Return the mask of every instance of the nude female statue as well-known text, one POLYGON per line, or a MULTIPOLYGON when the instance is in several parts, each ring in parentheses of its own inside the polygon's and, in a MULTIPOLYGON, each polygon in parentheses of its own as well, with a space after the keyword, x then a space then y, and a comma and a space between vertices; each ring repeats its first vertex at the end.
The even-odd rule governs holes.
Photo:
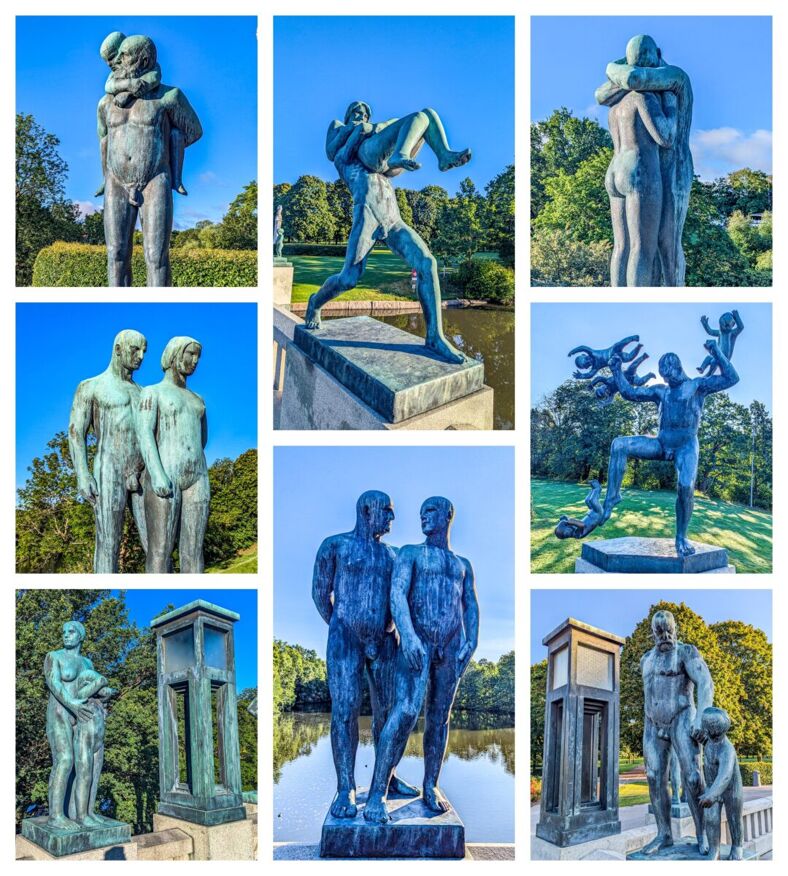
POLYGON ((194 373, 201 354, 202 346, 191 337, 174 337, 167 343, 160 363, 165 374, 161 382, 143 389, 138 409, 137 426, 138 439, 145 465, 145 513, 148 530, 148 549, 146 557, 146 573, 168 573, 173 571, 172 555, 177 541, 181 573, 204 572, 203 543, 208 518, 210 491, 204 447, 207 441, 207 419, 204 399, 186 387, 187 377, 194 373))

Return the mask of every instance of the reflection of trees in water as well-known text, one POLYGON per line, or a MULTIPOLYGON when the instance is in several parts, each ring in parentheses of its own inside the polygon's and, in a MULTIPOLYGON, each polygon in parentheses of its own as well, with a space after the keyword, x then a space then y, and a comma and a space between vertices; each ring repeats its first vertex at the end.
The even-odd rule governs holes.
MULTIPOLYGON (((468 761, 483 759, 501 765, 509 775, 515 775, 515 750, 513 720, 512 716, 478 712, 459 712, 452 715, 447 754, 468 761)), ((311 754, 313 746, 322 738, 330 734, 330 713, 299 712, 282 714, 274 719, 274 782, 279 783, 282 768, 286 763, 311 754)), ((422 757, 424 719, 420 718, 414 731, 409 738, 404 756, 422 757)), ((363 715, 359 720, 359 740, 361 745, 372 745, 371 718, 363 715)))

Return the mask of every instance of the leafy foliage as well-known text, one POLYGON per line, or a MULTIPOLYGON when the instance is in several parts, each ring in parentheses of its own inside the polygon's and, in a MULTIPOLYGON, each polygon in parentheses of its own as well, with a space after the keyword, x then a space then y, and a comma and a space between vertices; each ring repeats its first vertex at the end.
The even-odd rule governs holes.
POLYGON ((496 304, 509 305, 514 302, 515 288, 514 271, 498 262, 488 259, 474 259, 461 264, 454 279, 455 283, 461 288, 464 297, 471 299, 483 299, 496 304))
POLYGON ((242 191, 231 203, 218 228, 215 241, 209 239, 205 244, 210 248, 233 250, 247 250, 256 252, 258 236, 257 206, 258 198, 258 187, 256 181, 252 181, 244 187, 242 191))
POLYGON ((569 286, 605 286, 608 279, 612 244, 606 240, 587 243, 574 240, 570 231, 554 228, 539 228, 534 231, 531 241, 531 282, 533 286, 544 287, 569 286))

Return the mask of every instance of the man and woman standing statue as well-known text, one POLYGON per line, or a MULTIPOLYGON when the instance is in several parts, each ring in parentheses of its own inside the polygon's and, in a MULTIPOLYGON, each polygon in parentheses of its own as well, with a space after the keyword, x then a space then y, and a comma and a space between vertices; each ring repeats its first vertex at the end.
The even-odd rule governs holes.
POLYGON ((381 540, 390 530, 395 513, 389 495, 370 490, 359 497, 356 508, 356 525, 352 531, 328 537, 320 546, 314 566, 312 596, 319 613, 328 625, 327 676, 332 703, 331 742, 337 777, 337 793, 330 810, 333 817, 353 819, 358 813, 354 773, 364 674, 368 680, 372 709, 372 730, 375 753, 374 773, 363 815, 370 824, 385 824, 389 819, 386 804, 388 795, 417 797, 420 791, 397 776, 394 770, 404 754, 407 741, 424 707, 425 720, 423 802, 430 811, 440 814, 451 808, 437 784, 448 739, 450 711, 459 683, 478 644, 479 611, 471 562, 451 551, 449 535, 455 509, 445 497, 431 497, 424 502, 419 513, 425 542, 396 549, 381 540))
POLYGON ((68 430, 69 446, 80 496, 93 506, 96 528, 94 572, 117 572, 126 507, 130 507, 146 557, 146 573, 173 572, 172 554, 177 544, 181 573, 203 572, 203 542, 208 518, 210 491, 204 447, 207 441, 207 419, 204 400, 186 386, 188 377, 195 372, 202 350, 201 343, 190 337, 173 337, 167 344, 161 358, 162 382, 145 388, 135 383, 132 375, 141 366, 147 347, 146 338, 135 330, 123 330, 115 337, 109 368, 97 376, 80 382, 74 397, 68 430), (88 433, 92 430, 97 440, 92 472, 88 460, 88 433))

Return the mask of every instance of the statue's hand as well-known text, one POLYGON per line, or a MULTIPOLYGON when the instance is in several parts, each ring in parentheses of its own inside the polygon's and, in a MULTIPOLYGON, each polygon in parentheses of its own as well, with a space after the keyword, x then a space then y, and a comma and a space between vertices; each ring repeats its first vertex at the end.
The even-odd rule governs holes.
POLYGON ((161 476, 151 476, 151 487, 156 495, 161 498, 166 498, 172 495, 173 489, 172 483, 166 475, 161 476))
POLYGON ((719 802, 719 798, 714 795, 712 795, 707 792, 701 796, 698 800, 699 805, 703 808, 709 808, 715 803, 719 802))
POLYGON ((473 645, 470 641, 466 640, 460 649, 457 656, 457 670, 458 676, 461 676, 465 671, 471 659, 475 649, 473 645))
POLYGON ((401 638, 401 647, 409 668, 415 672, 421 672, 425 657, 425 653, 420 641, 415 635, 401 638))
POLYGON ((80 496, 91 504, 95 504, 96 500, 98 497, 98 490, 96 482, 92 475, 88 475, 87 477, 78 479, 78 492, 80 496))
POLYGON ((77 707, 76 712, 78 720, 87 721, 93 719, 94 715, 93 711, 88 705, 82 704, 77 707))
POLYGON ((691 727, 690 734, 691 738, 696 742, 700 744, 705 742, 707 738, 707 735, 703 728, 700 720, 696 720, 691 727))

